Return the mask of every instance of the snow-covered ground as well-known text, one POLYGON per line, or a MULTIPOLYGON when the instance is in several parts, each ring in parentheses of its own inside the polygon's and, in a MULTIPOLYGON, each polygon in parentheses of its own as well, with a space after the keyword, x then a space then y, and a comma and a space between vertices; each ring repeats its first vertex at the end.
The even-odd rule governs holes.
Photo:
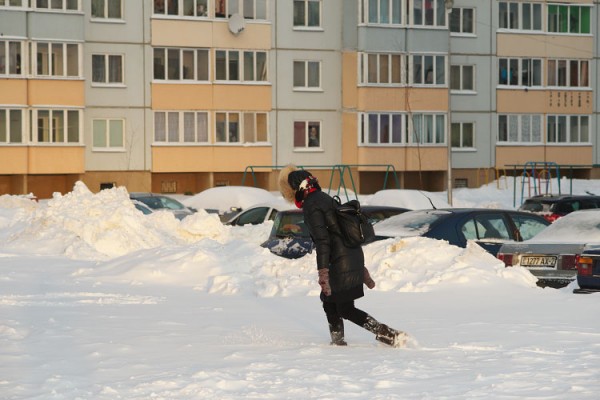
MULTIPOLYGON (((600 392, 600 294, 574 295, 575 284, 561 290, 537 288, 534 277, 521 268, 504 269, 503 264, 475 245, 460 249, 443 242, 420 238, 379 241, 365 247, 366 261, 377 286, 356 304, 383 322, 408 332, 413 339, 406 349, 391 349, 375 342, 371 334, 346 322, 347 347, 330 347, 327 325, 318 296, 314 253, 296 261, 279 258, 259 246, 272 226, 232 227, 222 225, 216 215, 202 211, 180 222, 167 212, 144 216, 134 209, 123 187, 94 194, 78 182, 71 193, 38 203, 15 196, 0 196, 0 399, 502 399, 597 399, 600 392)), ((477 189, 454 190, 453 205, 513 208, 513 182, 499 182, 477 189)), ((600 192, 600 181, 573 181, 573 193, 600 192)), ((370 195, 360 199, 367 205, 370 195)))

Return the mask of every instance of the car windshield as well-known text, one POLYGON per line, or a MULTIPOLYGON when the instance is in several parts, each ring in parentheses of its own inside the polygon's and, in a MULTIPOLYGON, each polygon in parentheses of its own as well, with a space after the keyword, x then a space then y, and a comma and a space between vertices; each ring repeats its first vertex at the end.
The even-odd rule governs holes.
POLYGON ((380 236, 419 236, 427 232, 432 224, 440 218, 449 214, 449 212, 441 211, 413 211, 393 216, 374 225, 375 233, 380 236))
POLYGON ((532 212, 541 212, 548 213, 551 211, 552 203, 545 203, 540 201, 532 200, 527 200, 520 208, 520 210, 532 212))
POLYGON ((274 221, 272 236, 283 237, 293 236, 310 237, 309 231, 304 221, 303 213, 285 213, 279 212, 274 221))
POLYGON ((163 196, 150 196, 146 197, 137 197, 136 200, 141 201, 149 207, 153 209, 160 209, 181 210, 185 209, 185 206, 176 200, 163 196))
POLYGON ((570 243, 568 242, 600 243, 600 210, 585 210, 571 213, 557 220, 539 233, 527 242, 545 242, 570 243))

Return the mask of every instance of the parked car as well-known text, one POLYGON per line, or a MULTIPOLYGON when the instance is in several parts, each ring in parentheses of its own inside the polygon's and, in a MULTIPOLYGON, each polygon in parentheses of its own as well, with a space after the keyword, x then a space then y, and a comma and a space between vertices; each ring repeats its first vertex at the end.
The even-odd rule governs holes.
POLYGON ((577 282, 579 287, 573 290, 574 293, 585 293, 600 292, 600 246, 594 246, 591 248, 586 248, 578 258, 576 263, 577 269, 577 282))
POLYGON ((600 208, 600 196, 590 195, 538 195, 528 199, 520 206, 519 210, 532 212, 544 216, 548 221, 553 222, 557 219, 570 213, 577 210, 600 208))
POLYGON ((527 269, 538 278, 538 285, 542 286, 561 287, 565 286, 577 278, 577 260, 581 255, 586 245, 600 244, 600 209, 594 210, 584 210, 571 213, 557 220, 533 238, 522 243, 503 244, 498 253, 498 258, 504 261, 506 266, 520 266, 527 269))
POLYGON ((132 200, 133 203, 137 210, 141 211, 144 215, 148 215, 152 213, 155 211, 142 202, 137 200, 132 200))
MULTIPOLYGON (((268 238, 261 246, 267 248, 273 253, 280 256, 291 259, 300 258, 313 250, 314 244, 310 236, 308 228, 304 221, 303 211, 298 209, 281 210, 275 218, 272 229, 268 238)), ((409 211, 408 209, 396 207, 380 206, 368 206, 366 205, 361 207, 361 211, 365 214, 371 223, 375 224, 389 217, 409 211)))
POLYGON ((242 226, 248 224, 257 225, 269 221, 274 220, 279 211, 290 209, 292 207, 288 202, 281 200, 262 204, 258 204, 240 212, 226 222, 226 225, 242 226))
POLYGON ((189 215, 191 215, 197 210, 187 207, 175 199, 164 195, 151 193, 130 193, 130 198, 144 204, 154 211, 163 210, 173 213, 175 217, 181 220, 189 215))
POLYGON ((416 210, 392 217, 374 226, 376 235, 384 237, 404 237, 421 236, 436 239, 447 240, 450 244, 465 248, 468 241, 474 241, 490 253, 495 255, 504 242, 520 242, 531 238, 551 224, 540 216, 522 211, 479 208, 447 208, 444 209, 416 210))

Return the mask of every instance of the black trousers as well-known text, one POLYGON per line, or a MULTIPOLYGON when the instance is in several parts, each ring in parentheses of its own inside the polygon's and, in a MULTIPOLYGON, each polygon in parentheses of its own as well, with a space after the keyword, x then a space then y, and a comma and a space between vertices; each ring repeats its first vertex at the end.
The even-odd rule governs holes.
POLYGON ((342 318, 350 321, 361 327, 365 325, 368 315, 367 313, 355 307, 353 299, 352 301, 343 302, 337 303, 325 301, 322 302, 325 313, 329 324, 334 325, 339 324, 342 318))

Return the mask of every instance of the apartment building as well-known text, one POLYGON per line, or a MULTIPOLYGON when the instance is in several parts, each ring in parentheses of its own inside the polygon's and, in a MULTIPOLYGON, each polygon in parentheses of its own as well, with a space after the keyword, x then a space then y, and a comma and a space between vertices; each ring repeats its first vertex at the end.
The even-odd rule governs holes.
POLYGON ((291 162, 308 167, 326 184, 339 184, 339 173, 361 193, 371 193, 386 186, 443 190, 449 186, 475 186, 493 178, 498 171, 509 174, 531 160, 574 167, 577 177, 593 177, 598 157, 596 95, 598 1, 389 0, 0 0, 0 193, 33 193, 41 198, 69 191, 76 180, 83 180, 93 192, 116 184, 138 192, 193 193, 218 185, 254 184, 275 191, 278 167, 291 162))

